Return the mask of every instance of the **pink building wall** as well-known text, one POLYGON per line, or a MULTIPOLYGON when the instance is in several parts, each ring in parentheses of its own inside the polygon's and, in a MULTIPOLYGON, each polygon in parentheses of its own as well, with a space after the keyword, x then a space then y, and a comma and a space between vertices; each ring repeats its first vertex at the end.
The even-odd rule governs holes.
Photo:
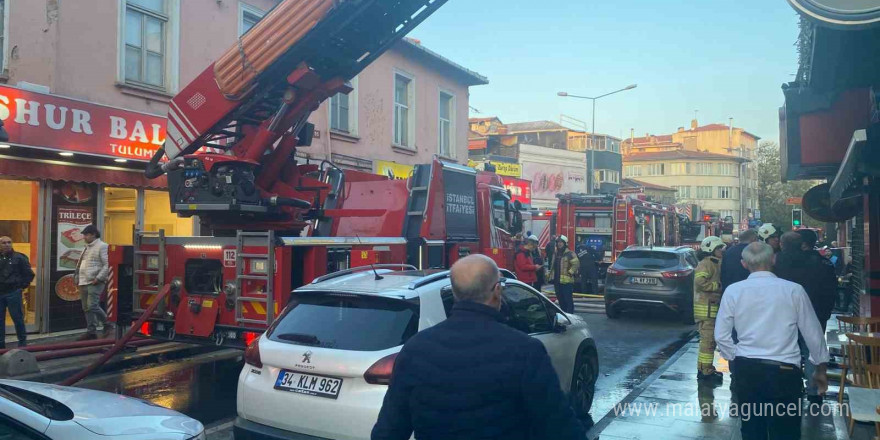
MULTIPOLYGON (((7 84, 15 85, 22 81, 49 87, 51 93, 142 112, 164 115, 171 95, 183 87, 235 43, 239 30, 239 0, 169 0, 172 10, 179 9, 179 26, 169 26, 169 38, 179 31, 179 54, 176 60, 169 58, 167 62, 176 63, 177 85, 165 95, 123 87, 118 84, 120 11, 124 4, 123 0, 6 0, 8 20, 7 62, 4 76, 7 84)), ((358 76, 358 137, 328 136, 328 101, 310 118, 320 133, 313 145, 301 151, 314 158, 327 158, 332 153, 374 160, 385 160, 408 164, 429 162, 438 149, 438 101, 441 88, 455 96, 455 158, 462 163, 467 156, 468 87, 455 77, 393 48, 358 76), (415 152, 405 152, 391 147, 394 72, 397 68, 415 78, 415 152)), ((278 0, 247 0, 249 5, 267 12, 278 0)))

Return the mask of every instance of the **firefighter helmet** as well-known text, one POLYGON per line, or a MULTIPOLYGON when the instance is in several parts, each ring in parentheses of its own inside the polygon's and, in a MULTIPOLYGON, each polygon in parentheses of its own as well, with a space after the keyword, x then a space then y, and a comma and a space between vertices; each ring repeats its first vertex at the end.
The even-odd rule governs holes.
POLYGON ((536 243, 540 242, 539 241, 538 237, 534 235, 530 235, 527 239, 528 241, 532 241, 536 243))
POLYGON ((569 242, 568 238, 564 235, 560 235, 558 238, 558 240, 560 240, 564 242, 567 245, 569 242))
POLYGON ((757 233, 761 239, 765 241, 769 238, 777 234, 778 230, 774 226, 772 223, 765 223, 759 228, 757 233))
POLYGON ((723 249, 726 245, 721 238, 714 236, 709 236, 704 239, 701 243, 700 248, 703 252, 709 253, 713 253, 719 246, 723 249))

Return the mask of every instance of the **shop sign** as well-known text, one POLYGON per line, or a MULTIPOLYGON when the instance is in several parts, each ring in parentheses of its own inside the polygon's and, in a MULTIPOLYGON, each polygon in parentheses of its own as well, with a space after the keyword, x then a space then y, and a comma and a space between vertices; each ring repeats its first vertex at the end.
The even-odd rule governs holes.
POLYGON ((502 179, 504 186, 511 194, 511 201, 519 201, 525 205, 531 205, 531 181, 510 177, 502 177, 502 179))
POLYGON ((65 206, 59 206, 57 212, 57 216, 56 220, 58 225, 57 234, 58 251, 57 254, 57 271, 68 271, 75 270, 81 255, 86 246, 85 238, 82 234, 82 230, 87 226, 93 223, 94 211, 93 207, 65 206))
POLYGON ((9 135, 9 142, 13 144, 138 160, 149 160, 164 143, 166 122, 165 118, 48 94, 39 93, 7 86, 0 86, 0 117, 9 135))
MULTIPOLYGON (((493 161, 488 162, 495 167, 495 173, 502 176, 506 176, 518 178, 522 177, 522 168, 521 164, 493 161)), ((468 166, 476 169, 483 170, 484 168, 484 162, 469 160, 468 162, 468 166)))
POLYGON ((543 163, 524 162, 523 167, 523 178, 528 179, 532 182, 531 186, 532 190, 532 197, 536 199, 555 199, 557 194, 582 193, 586 191, 586 172, 582 167, 576 166, 567 166, 543 163))
POLYGON ((378 160, 376 162, 376 174, 385 176, 397 180, 404 180, 409 178, 414 168, 412 165, 400 164, 395 162, 378 160))

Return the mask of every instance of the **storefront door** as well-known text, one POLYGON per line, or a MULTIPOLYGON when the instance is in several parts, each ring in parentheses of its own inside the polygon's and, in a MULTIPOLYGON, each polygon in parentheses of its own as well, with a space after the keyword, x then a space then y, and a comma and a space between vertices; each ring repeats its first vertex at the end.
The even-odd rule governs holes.
MULTIPOLYGON (((35 273, 39 273, 38 266, 41 262, 39 256, 40 244, 39 240, 40 222, 40 183, 36 181, 0 179, 0 194, 3 194, 3 203, 0 203, 0 236, 8 236, 12 239, 14 250, 27 256, 35 273)), ((37 332, 40 320, 40 308, 37 292, 42 287, 40 277, 36 277, 29 287, 23 293, 23 314, 28 332, 37 332)), ((8 311, 4 317, 7 336, 15 336, 14 328, 8 311)))

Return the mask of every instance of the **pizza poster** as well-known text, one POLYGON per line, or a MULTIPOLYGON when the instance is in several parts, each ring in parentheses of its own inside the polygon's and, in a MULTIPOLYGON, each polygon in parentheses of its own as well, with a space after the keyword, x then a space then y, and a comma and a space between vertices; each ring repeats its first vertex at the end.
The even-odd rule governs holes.
POLYGON ((75 269, 86 244, 82 231, 94 221, 94 208, 90 207, 76 206, 58 206, 57 213, 57 269, 59 271, 71 271, 75 269))

